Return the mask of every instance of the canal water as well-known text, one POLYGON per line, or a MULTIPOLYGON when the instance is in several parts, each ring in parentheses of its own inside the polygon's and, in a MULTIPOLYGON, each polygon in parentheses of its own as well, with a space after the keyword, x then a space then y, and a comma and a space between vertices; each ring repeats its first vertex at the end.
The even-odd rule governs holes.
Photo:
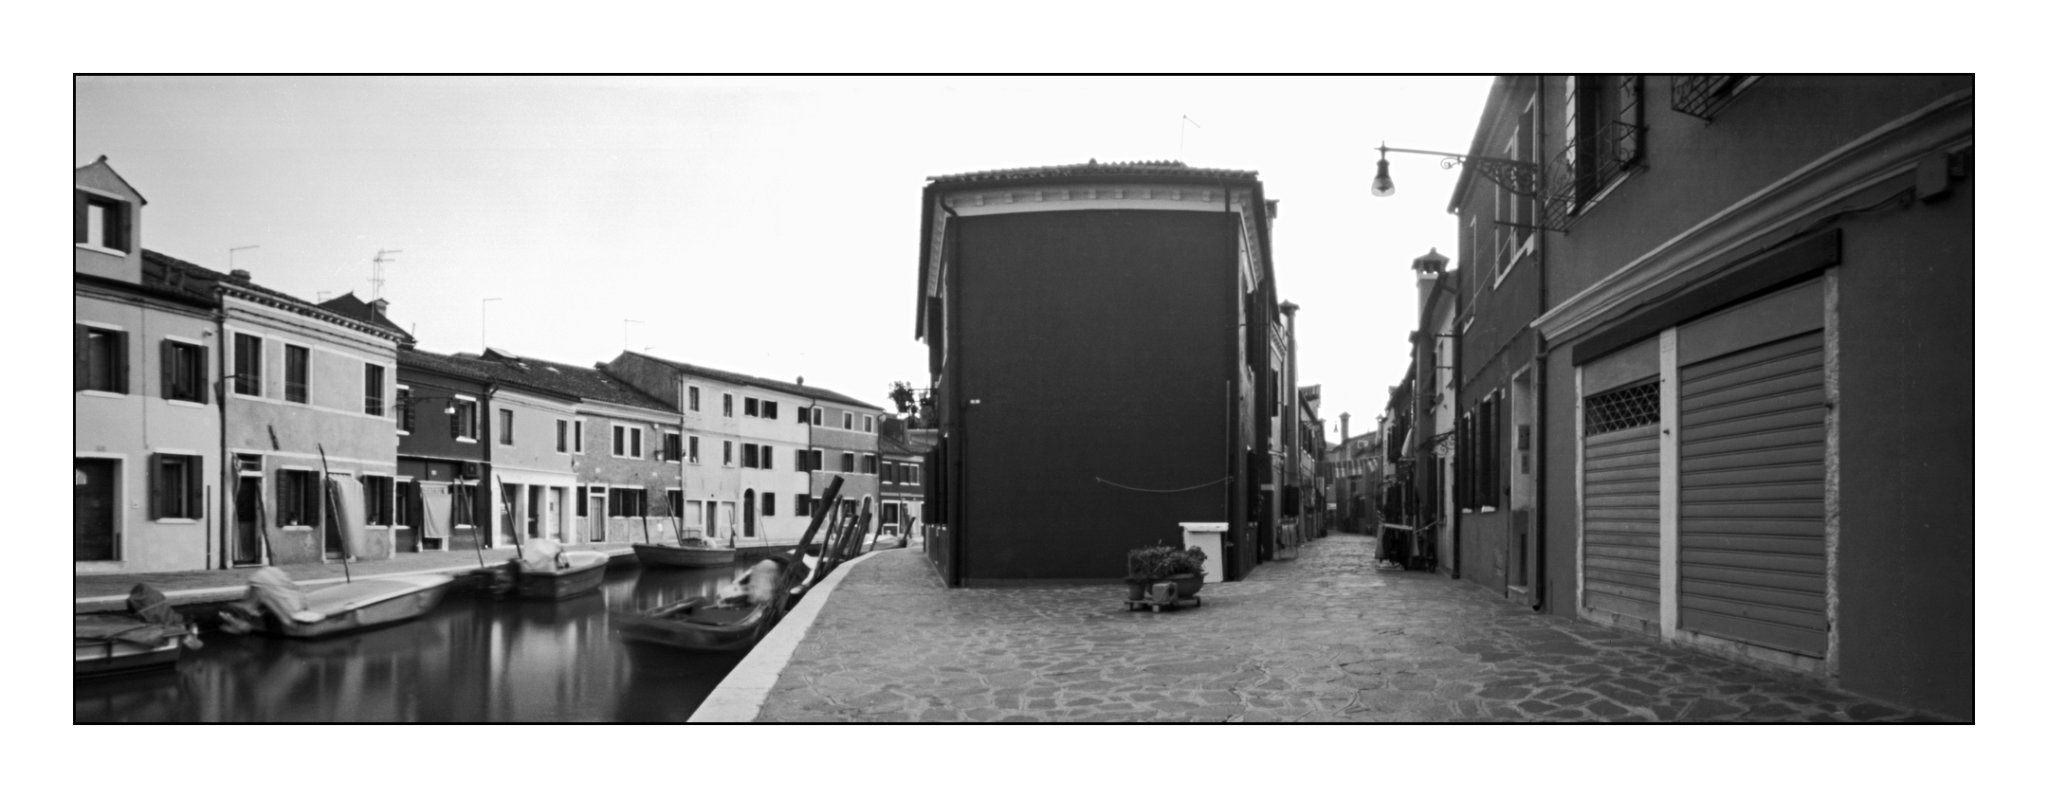
POLYGON ((735 581, 744 569, 643 569, 629 559, 612 564, 600 591, 557 602, 500 598, 459 584, 433 613, 405 624, 315 641, 206 632, 202 650, 188 650, 175 671, 74 682, 74 722, 684 722, 745 654, 711 654, 623 641, 612 628, 609 612, 630 612, 693 596, 708 596, 735 581))

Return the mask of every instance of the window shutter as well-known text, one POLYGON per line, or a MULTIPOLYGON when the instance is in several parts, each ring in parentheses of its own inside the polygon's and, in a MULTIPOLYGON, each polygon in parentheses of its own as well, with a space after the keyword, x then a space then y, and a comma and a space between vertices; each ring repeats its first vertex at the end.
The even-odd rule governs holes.
POLYGON ((150 510, 149 517, 154 518, 165 518, 165 486, 163 460, 165 455, 152 453, 149 458, 149 473, 150 493, 149 506, 150 510))
POLYGON ((276 498, 277 514, 276 523, 279 527, 292 523, 295 517, 288 486, 287 472, 280 469, 276 473, 276 498))
POLYGON ((175 398, 176 394, 175 385, 176 374, 174 365, 175 355, 173 341, 167 339, 160 341, 160 390, 163 398, 175 398))
POLYGON ((450 407, 456 411, 449 415, 450 421, 450 431, 451 437, 460 437, 462 428, 461 421, 461 411, 459 407, 451 401, 450 407))
POLYGON ((204 502, 203 456, 196 456, 185 457, 186 465, 187 508, 186 517, 193 518, 201 518, 205 516, 204 502))
POLYGON ((196 351, 196 396, 199 403, 205 404, 210 403, 210 387, 209 350, 200 346, 196 351))
POLYGON ((112 355, 111 359, 113 379, 113 388, 115 392, 124 394, 129 392, 127 354, 127 332, 110 333, 112 344, 112 355))
POLYGON ((74 324, 74 391, 85 390, 89 382, 88 328, 79 324, 74 324))
POLYGON ((84 243, 87 239, 87 232, 88 218, 86 193, 79 190, 74 190, 74 243, 84 243))
POLYGON ((107 228, 105 232, 106 246, 111 249, 124 252, 129 250, 127 231, 128 204, 124 202, 109 202, 106 207, 105 222, 107 228))

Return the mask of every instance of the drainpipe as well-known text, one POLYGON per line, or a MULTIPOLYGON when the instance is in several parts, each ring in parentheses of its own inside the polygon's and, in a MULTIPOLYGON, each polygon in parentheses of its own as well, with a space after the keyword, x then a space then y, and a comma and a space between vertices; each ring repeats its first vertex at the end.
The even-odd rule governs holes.
MULTIPOLYGON (((1535 375, 1532 388, 1534 393, 1533 424, 1535 430, 1531 456, 1534 472, 1534 515, 1532 522, 1535 553, 1531 592, 1534 597, 1531 610, 1541 612, 1547 610, 1547 547, 1546 496, 1547 470, 1545 466, 1547 426, 1544 422, 1546 411, 1546 378, 1548 355, 1548 343, 1540 330, 1535 330, 1535 375)), ((1538 313, 1546 312, 1551 308, 1548 300, 1547 245, 1542 228, 1533 231, 1538 238, 1536 267, 1538 275, 1538 313)), ((1536 119, 1544 119, 1543 83, 1539 77, 1535 91, 1536 119)))
POLYGON ((215 349, 223 356, 216 358, 216 373, 221 375, 216 382, 215 398, 220 421, 218 427, 220 462, 218 466, 222 474, 221 511, 215 515, 223 520, 221 532, 222 538, 220 567, 224 570, 232 569, 233 559, 228 538, 234 528, 232 492, 227 487, 231 485, 239 487, 239 477, 227 444, 227 402, 231 392, 227 383, 228 359, 228 342, 225 331, 225 302, 217 287, 214 292, 216 331, 215 349))

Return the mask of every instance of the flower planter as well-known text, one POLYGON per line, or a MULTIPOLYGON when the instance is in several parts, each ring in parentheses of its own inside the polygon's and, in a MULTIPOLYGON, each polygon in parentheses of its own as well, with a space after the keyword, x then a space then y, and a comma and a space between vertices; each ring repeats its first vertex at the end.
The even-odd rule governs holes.
POLYGON ((1126 577, 1127 592, 1126 609, 1135 609, 1141 606, 1151 606, 1156 613, 1163 606, 1177 606, 1184 601, 1192 601, 1200 607, 1200 600, 1196 595, 1204 583, 1203 574, 1182 574, 1156 579, 1126 577), (1153 585, 1170 584, 1176 588, 1170 599, 1162 601, 1154 597, 1153 585))

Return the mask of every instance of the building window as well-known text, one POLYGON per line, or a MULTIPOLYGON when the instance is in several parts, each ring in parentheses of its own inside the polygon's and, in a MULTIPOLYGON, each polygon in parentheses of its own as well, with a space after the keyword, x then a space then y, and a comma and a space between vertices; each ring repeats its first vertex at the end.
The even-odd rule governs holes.
POLYGON ((399 434, 410 434, 415 428, 415 418, 411 392, 408 386, 398 385, 395 391, 396 427, 399 434))
POLYGON ((589 490, 588 486, 577 486, 575 493, 575 517, 582 518, 588 516, 588 508, 589 490))
POLYGON ((870 414, 863 414, 862 418, 863 422, 863 432, 872 433, 875 431, 875 417, 870 414))
POLYGON ((807 425, 811 423, 810 412, 810 408, 802 407, 798 407, 797 410, 798 413, 797 418, 798 423, 807 425))
POLYGON ((761 469, 774 469, 774 451, 772 446, 763 444, 761 457, 762 461, 761 469))
POLYGON ((207 350, 202 346, 166 339, 162 344, 163 374, 163 394, 166 399, 203 403, 208 402, 207 379, 207 350))
POLYGON ((394 522, 392 494, 393 482, 392 478, 387 476, 365 475, 358 480, 364 485, 364 518, 367 526, 392 526, 394 522))
POLYGON ((867 474, 873 474, 877 473, 877 459, 875 455, 870 454, 866 454, 861 456, 862 469, 862 473, 867 474))
POLYGON ((309 470, 279 469, 278 477, 277 523, 282 527, 308 527, 317 525, 321 518, 320 511, 321 494, 318 489, 318 473, 309 470))
POLYGON ((646 515, 647 509, 646 489, 642 488, 614 488, 609 490, 608 513, 610 517, 642 517, 646 515))
POLYGON ((74 390, 88 390, 127 393, 126 338, 125 332, 74 324, 74 390))
POLYGON ((682 460, 684 455, 682 447, 681 433, 663 433, 662 460, 670 462, 678 462, 682 460))
POLYGON ((1586 211, 1605 189, 1641 163, 1643 130, 1640 75, 1584 75, 1565 78, 1565 144, 1549 172, 1562 183, 1549 190, 1554 204, 1572 216, 1586 211))
POLYGON ((1671 108, 1675 111, 1706 120, 1711 120, 1740 92, 1755 82, 1759 76, 1755 75, 1672 75, 1670 79, 1671 108))
POLYGON ((807 471, 819 471, 823 470, 822 461, 822 450, 817 449, 813 449, 809 451, 807 471))
POLYGON ((643 429, 636 427, 629 429, 630 458, 639 459, 643 457, 643 429))
POLYGON ((666 505, 662 513, 668 517, 679 519, 682 513, 683 504, 682 491, 678 489, 666 489, 664 493, 666 505))
POLYGON ((733 416, 733 396, 728 392, 723 395, 723 405, 722 412, 723 416, 729 418, 733 416))
POLYGON ((698 436, 689 436, 688 462, 695 464, 700 462, 700 441, 698 436))
POLYGON ((612 434, 612 455, 615 457, 624 457, 626 450, 626 429, 615 424, 611 426, 612 434))
POLYGON ((392 514, 394 526, 401 528, 411 528, 413 524, 414 512, 413 508, 417 506, 417 485, 410 481, 399 481, 394 484, 392 514))
POLYGON ((503 445, 510 446, 514 443, 513 426, 514 412, 509 409, 501 409, 498 418, 500 433, 498 437, 498 442, 503 445))
POLYGON ((573 421, 573 428, 571 444, 575 453, 580 454, 584 453, 583 432, 584 434, 584 422, 580 419, 573 421))
POLYGON ((821 407, 810 407, 811 417, 811 423, 815 426, 824 425, 824 409, 821 407))
MULTIPOLYGON (((1536 236, 1533 227, 1538 221, 1533 197, 1511 191, 1496 183, 1494 189, 1495 209, 1495 251, 1493 281, 1495 285, 1524 257, 1534 250, 1536 236)), ((1511 133, 1500 155, 1511 161, 1534 160, 1535 100, 1532 96, 1519 116, 1517 126, 1511 133)))
POLYGON ((122 200, 74 189, 74 243, 126 253, 130 251, 128 232, 130 214, 129 203, 122 200))
POLYGON ((848 411, 842 411, 842 428, 849 431, 854 429, 854 414, 848 411))
POLYGON ((747 468, 759 468, 759 448, 757 444, 748 443, 743 445, 742 450, 742 467, 747 468))
POLYGON ((842 452, 842 454, 839 471, 843 473, 853 473, 855 464, 855 454, 852 452, 842 452))
POLYGON ((699 388, 695 386, 691 386, 687 388, 688 402, 687 406, 689 411, 694 412, 700 411, 699 388))
POLYGON ((557 443, 557 453, 567 453, 569 450, 569 440, 570 424, 568 420, 564 419, 556 419, 557 443))
POLYGON ((919 484, 918 466, 914 464, 905 466, 907 473, 907 477, 904 481, 910 484, 919 484))
POLYGON ((385 407, 384 394, 384 366, 377 364, 365 364, 364 377, 364 413, 373 416, 383 416, 385 407))
POLYGON ((308 348, 290 344, 285 344, 285 398, 287 402, 304 403, 308 402, 308 392, 310 352, 308 348))
POLYGON ((235 333, 234 341, 235 372, 232 376, 235 393, 241 395, 262 396, 262 339, 246 333, 235 333))
POLYGON ((476 524, 477 515, 476 486, 471 484, 456 484, 449 488, 451 505, 450 524, 457 528, 473 528, 476 524))
POLYGON ((811 514, 811 510, 813 501, 812 497, 807 494, 797 494, 795 501, 795 515, 801 517, 807 517, 811 514))
POLYGON ((477 440, 479 420, 477 402, 473 399, 458 397, 450 401, 454 412, 451 416, 451 435, 461 442, 473 442, 477 440))
POLYGON ((763 517, 774 516, 776 512, 775 493, 763 493, 761 499, 761 514, 763 517))
POLYGON ((733 444, 730 440, 723 442, 723 466, 730 467, 734 465, 733 448, 733 444))
POLYGON ((774 420, 778 418, 778 402, 763 400, 761 406, 761 414, 763 418, 774 420))
POLYGON ((881 509, 882 513, 880 523, 885 524, 894 524, 899 523, 899 504, 892 502, 882 504, 881 509))
POLYGON ((1500 472, 1504 456, 1499 435, 1498 414, 1500 410, 1499 391, 1487 395, 1458 421, 1458 504, 1464 510, 1489 510, 1499 505, 1498 497, 1503 487, 1500 472))
POLYGON ((744 414, 749 417, 759 417, 760 413, 760 404, 758 398, 748 397, 744 399, 744 414))
POLYGON ((197 519, 203 517, 203 479, 202 458, 196 455, 153 454, 152 480, 151 493, 152 518, 161 519, 197 519))

